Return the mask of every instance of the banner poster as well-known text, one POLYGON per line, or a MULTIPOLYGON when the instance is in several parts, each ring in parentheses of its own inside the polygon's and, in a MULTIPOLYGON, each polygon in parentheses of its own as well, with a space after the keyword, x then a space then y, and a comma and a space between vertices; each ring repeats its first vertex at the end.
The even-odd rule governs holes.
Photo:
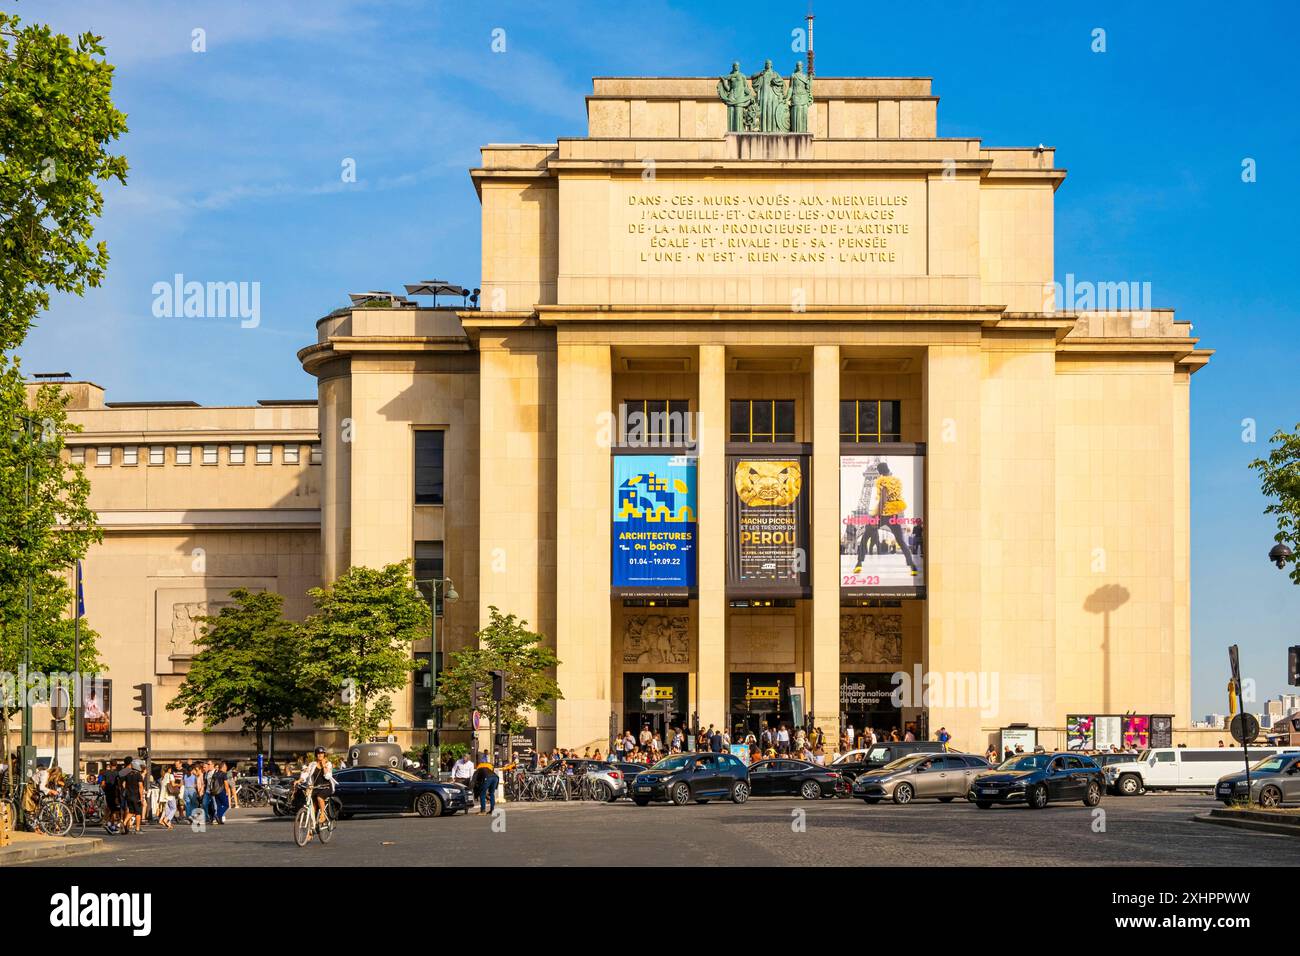
POLYGON ((1066 715, 1067 743, 1066 750, 1094 750, 1094 717, 1081 715, 1066 715))
POLYGON ((112 743, 112 679, 97 680, 93 679, 81 682, 80 691, 82 698, 79 717, 82 721, 81 738, 83 742, 96 743, 112 743))
POLYGON ((651 595, 668 591, 694 588, 696 584, 697 550, 697 460, 694 456, 657 454, 653 455, 614 455, 611 584, 622 593, 639 592, 651 595))
POLYGON ((923 453, 849 454, 840 457, 840 585, 843 596, 923 596, 925 583, 924 492, 925 482, 925 458, 923 453))
POLYGON ((1123 743, 1122 730, 1122 722, 1120 716, 1097 716, 1094 723, 1094 745, 1096 750, 1106 752, 1121 748, 1123 743))
POLYGON ((1122 718, 1123 724, 1123 744, 1125 748, 1148 749, 1149 745, 1150 717, 1146 716, 1126 716, 1122 718))
POLYGON ((807 455, 773 456, 728 455, 731 490, 728 500, 728 588, 743 593, 766 595, 804 595, 809 587, 810 548, 808 535, 810 486, 807 455))
POLYGON ((1033 753, 1037 745, 1037 728, 1019 728, 1005 727, 1000 730, 1000 743, 1002 750, 1001 756, 1005 757, 1008 749, 1015 753, 1019 747, 1021 753, 1033 753))

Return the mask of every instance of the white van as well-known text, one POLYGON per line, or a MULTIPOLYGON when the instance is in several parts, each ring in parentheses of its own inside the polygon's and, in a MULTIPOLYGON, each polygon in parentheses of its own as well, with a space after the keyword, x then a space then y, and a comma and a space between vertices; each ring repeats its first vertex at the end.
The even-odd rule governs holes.
MULTIPOLYGON (((1212 788, 1222 776, 1244 769, 1245 763, 1241 747, 1209 748, 1170 748, 1146 749, 1133 761, 1109 763, 1105 768, 1109 792, 1124 795, 1135 795, 1145 790, 1212 788)), ((1248 748, 1251 763, 1279 753, 1300 750, 1300 747, 1260 745, 1248 748)))

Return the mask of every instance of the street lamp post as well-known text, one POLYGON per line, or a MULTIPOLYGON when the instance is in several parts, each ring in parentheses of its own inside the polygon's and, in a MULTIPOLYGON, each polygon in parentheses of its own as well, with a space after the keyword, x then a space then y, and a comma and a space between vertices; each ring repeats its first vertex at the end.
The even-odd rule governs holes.
MULTIPOLYGON (((458 602, 459 594, 450 578, 416 579, 416 584, 429 584, 431 617, 430 676, 430 705, 433 717, 429 727, 426 748, 430 776, 436 780, 440 772, 441 758, 441 732, 443 699, 439 691, 439 683, 441 644, 439 640, 438 619, 438 591, 442 588, 443 598, 448 603, 458 602)), ((441 633, 445 634, 445 622, 441 633)))

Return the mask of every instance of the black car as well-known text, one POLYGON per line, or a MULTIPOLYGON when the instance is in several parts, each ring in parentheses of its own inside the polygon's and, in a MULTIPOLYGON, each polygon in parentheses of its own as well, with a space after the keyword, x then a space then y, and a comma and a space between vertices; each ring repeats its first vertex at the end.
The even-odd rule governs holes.
POLYGON ((842 758, 831 764, 829 769, 840 772, 850 784, 860 774, 877 770, 902 757, 917 753, 942 753, 947 751, 947 745, 937 741, 884 741, 855 751, 851 751, 842 758))
POLYGON ((680 806, 693 800, 702 804, 712 799, 727 798, 738 804, 746 803, 751 793, 749 769, 738 757, 722 753, 686 753, 665 758, 639 774, 630 787, 632 799, 639 806, 646 806, 652 801, 669 801, 680 806))
POLYGON ((808 800, 845 795, 848 791, 848 785, 840 773, 806 761, 782 758, 759 761, 749 767, 751 793, 755 796, 787 795, 800 796, 808 800))
POLYGON ((360 813, 397 813, 414 812, 423 817, 450 815, 460 811, 469 812, 471 802, 468 790, 462 786, 419 777, 401 770, 382 768, 350 768, 333 773, 336 785, 335 796, 341 804, 340 814, 344 818, 360 813))
POLYGON ((1094 807, 1101 802, 1105 787, 1104 772, 1091 757, 1073 753, 1058 752, 1026 754, 1010 758, 996 768, 976 775, 966 797, 984 810, 996 803, 1022 803, 1034 809, 1041 809, 1051 802, 1081 800, 1085 806, 1094 807))

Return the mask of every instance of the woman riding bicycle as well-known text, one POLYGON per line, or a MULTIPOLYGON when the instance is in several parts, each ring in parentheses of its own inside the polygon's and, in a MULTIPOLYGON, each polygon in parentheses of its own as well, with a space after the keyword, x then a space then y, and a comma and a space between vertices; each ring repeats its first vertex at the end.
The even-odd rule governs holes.
POLYGON ((304 799, 311 798, 314 802, 319 823, 325 822, 327 801, 334 792, 335 784, 332 774, 332 764, 326 759, 326 751, 322 746, 315 749, 315 760, 304 768, 294 786, 296 790, 301 787, 304 792, 304 799))

